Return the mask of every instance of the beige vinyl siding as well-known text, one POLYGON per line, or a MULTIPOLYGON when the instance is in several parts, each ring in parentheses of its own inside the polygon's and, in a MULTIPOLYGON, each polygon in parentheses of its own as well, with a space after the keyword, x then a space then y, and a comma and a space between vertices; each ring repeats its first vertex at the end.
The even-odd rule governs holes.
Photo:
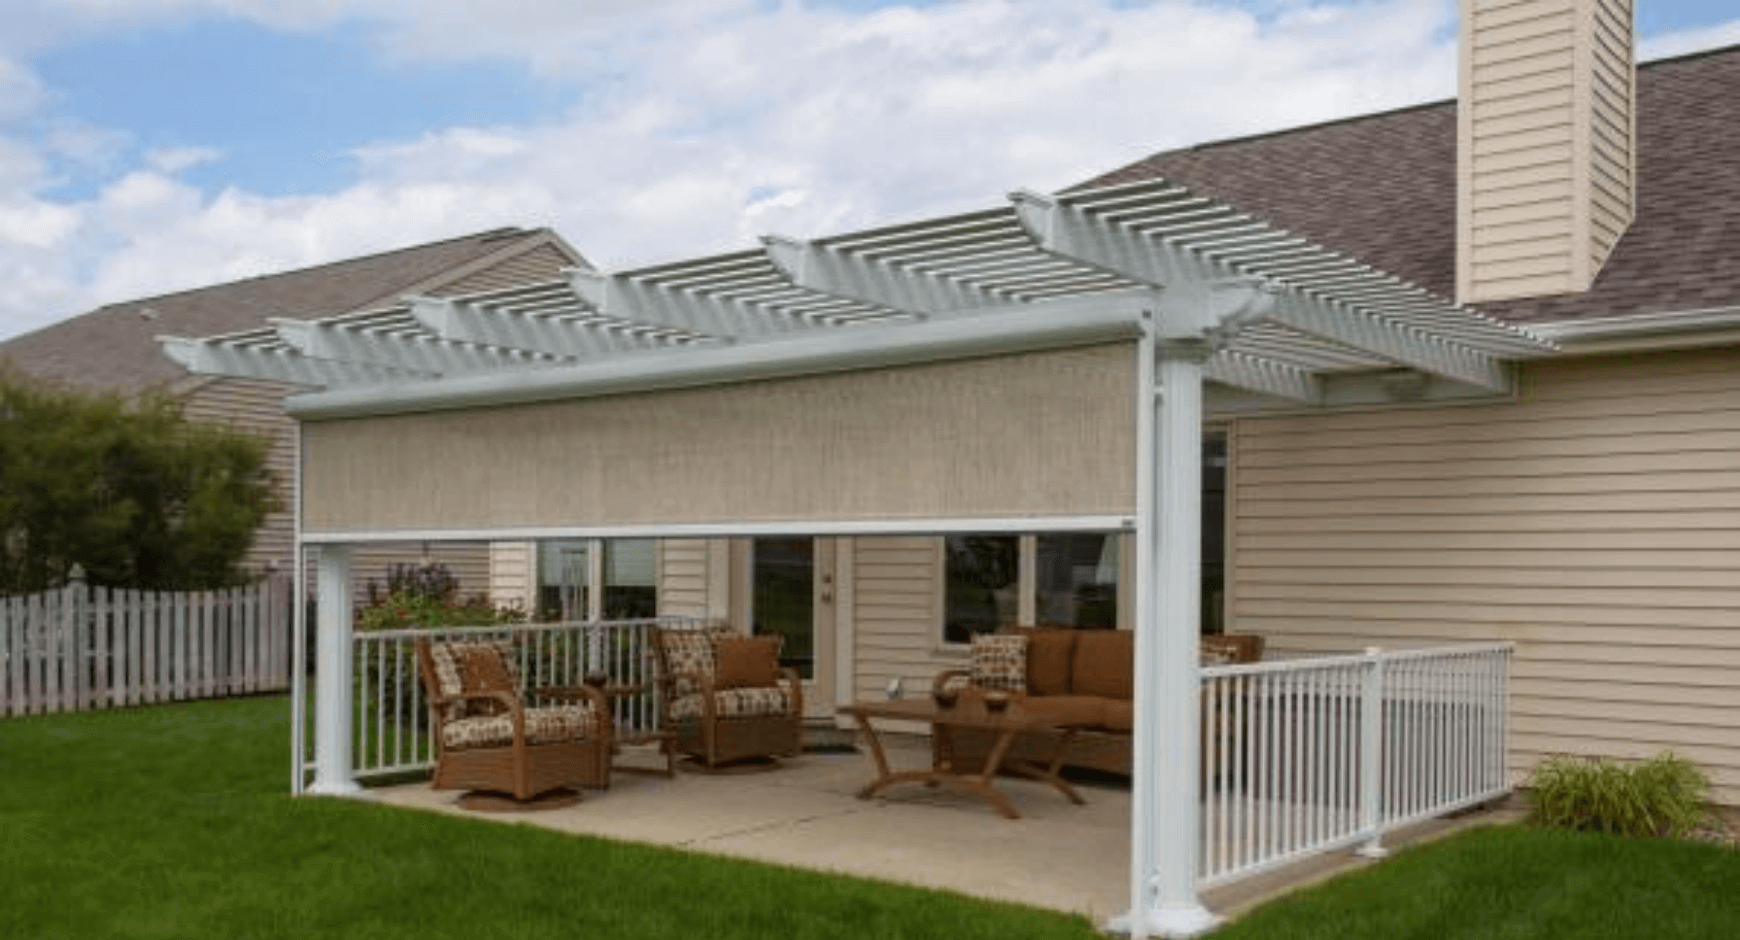
POLYGON ((1128 513, 1133 502, 1133 344, 1119 344, 739 384, 511 406, 306 423, 305 518, 309 530, 329 533, 677 523, 881 520, 1128 513))
POLYGON ((218 425, 259 437, 270 443, 265 464, 274 477, 278 509, 268 515, 256 534, 246 562, 255 571, 269 566, 279 571, 289 571, 294 543, 294 518, 293 509, 296 444, 295 422, 283 413, 283 397, 300 389, 296 386, 230 378, 219 378, 199 385, 183 398, 183 414, 188 420, 218 425))
POLYGON ((1633 73, 1630 28, 1630 0, 1503 0, 1470 4, 1463 36, 1458 143, 1458 299, 1465 303, 1586 290, 1632 218, 1634 178, 1633 73))
POLYGON ((941 576, 942 539, 932 536, 858 537, 852 540, 853 605, 852 610, 855 639, 853 698, 883 699, 890 679, 901 678, 908 696, 926 695, 936 674, 946 668, 965 668, 965 656, 941 648, 942 581, 941 576))
POLYGON ((537 547, 535 542, 523 541, 498 541, 489 544, 489 595, 492 602, 499 607, 515 607, 527 611, 535 611, 537 588, 537 547))
POLYGON ((555 245, 544 244, 518 254, 486 269, 469 274, 447 284, 432 292, 438 296, 463 296, 518 285, 550 281, 559 277, 562 269, 575 266, 575 261, 555 245))
POLYGON ((725 600, 713 596, 716 579, 714 570, 715 553, 712 541, 700 539, 667 539, 658 541, 658 593, 657 608, 660 615, 707 617, 711 611, 723 608, 725 600))
POLYGON ((1495 640, 1516 641, 1512 770, 1520 774, 1549 752, 1646 756, 1669 747, 1701 762, 1716 778, 1723 801, 1740 804, 1740 372, 1740 350, 1728 349, 1538 362, 1522 368, 1518 400, 1500 404, 1244 419, 1233 422, 1229 495, 1229 617, 1233 629, 1263 633, 1282 655, 1495 640))

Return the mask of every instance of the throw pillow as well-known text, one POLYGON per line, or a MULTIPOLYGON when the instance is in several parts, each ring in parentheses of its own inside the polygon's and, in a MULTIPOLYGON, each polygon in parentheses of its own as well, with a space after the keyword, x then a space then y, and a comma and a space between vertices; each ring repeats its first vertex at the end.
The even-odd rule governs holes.
POLYGON ((999 689, 1018 693, 1026 691, 1026 658, 1028 637, 1015 634, 979 634, 972 637, 971 654, 971 669, 974 686, 980 689, 999 689))
POLYGON ((716 662, 715 689, 720 690, 743 688, 764 688, 777 686, 779 676, 778 656, 781 637, 774 635, 751 637, 725 636, 716 641, 714 650, 716 662))

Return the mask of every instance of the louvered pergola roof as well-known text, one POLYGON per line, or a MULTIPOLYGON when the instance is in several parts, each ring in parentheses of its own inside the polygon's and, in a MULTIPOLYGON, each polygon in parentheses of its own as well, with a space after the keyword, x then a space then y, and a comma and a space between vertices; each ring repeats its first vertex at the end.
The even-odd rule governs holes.
POLYGON ((1002 207, 803 241, 769 235, 760 248, 619 271, 574 270, 558 281, 442 299, 412 297, 392 308, 310 321, 275 320, 271 327, 200 339, 162 338, 166 352, 192 371, 359 391, 371 386, 437 383, 454 377, 596 367, 659 351, 705 357, 707 351, 882 327, 852 337, 868 344, 896 335, 902 325, 960 319, 994 335, 1004 314, 1065 317, 1085 309, 1152 307, 1162 315, 1187 303, 1219 310, 1203 330, 1213 349, 1205 375, 1226 385, 1305 402, 1320 400, 1324 374, 1403 367, 1494 392, 1509 388, 1503 360, 1539 355, 1552 348, 1544 341, 1163 179, 1057 195, 1019 191, 1002 207))

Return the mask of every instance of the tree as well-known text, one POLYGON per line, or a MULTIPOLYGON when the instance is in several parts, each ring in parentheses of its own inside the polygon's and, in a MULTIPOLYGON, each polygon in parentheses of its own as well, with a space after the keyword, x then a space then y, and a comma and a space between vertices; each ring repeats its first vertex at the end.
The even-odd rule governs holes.
POLYGON ((187 421, 173 397, 154 391, 130 403, 117 394, 85 394, 39 382, 0 366, 0 594, 35 592, 64 584, 76 564, 91 584, 161 590, 203 590, 245 583, 251 577, 240 565, 255 531, 276 503, 265 441, 243 433, 187 421))

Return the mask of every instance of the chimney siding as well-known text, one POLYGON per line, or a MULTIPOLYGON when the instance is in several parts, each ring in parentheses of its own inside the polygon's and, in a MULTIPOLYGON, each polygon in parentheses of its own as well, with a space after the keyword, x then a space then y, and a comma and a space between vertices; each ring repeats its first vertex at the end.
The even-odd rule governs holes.
POLYGON ((1635 187, 1634 68, 1631 0, 1463 0, 1459 110, 1457 290, 1459 302, 1470 303, 1586 291, 1632 218, 1635 187))

